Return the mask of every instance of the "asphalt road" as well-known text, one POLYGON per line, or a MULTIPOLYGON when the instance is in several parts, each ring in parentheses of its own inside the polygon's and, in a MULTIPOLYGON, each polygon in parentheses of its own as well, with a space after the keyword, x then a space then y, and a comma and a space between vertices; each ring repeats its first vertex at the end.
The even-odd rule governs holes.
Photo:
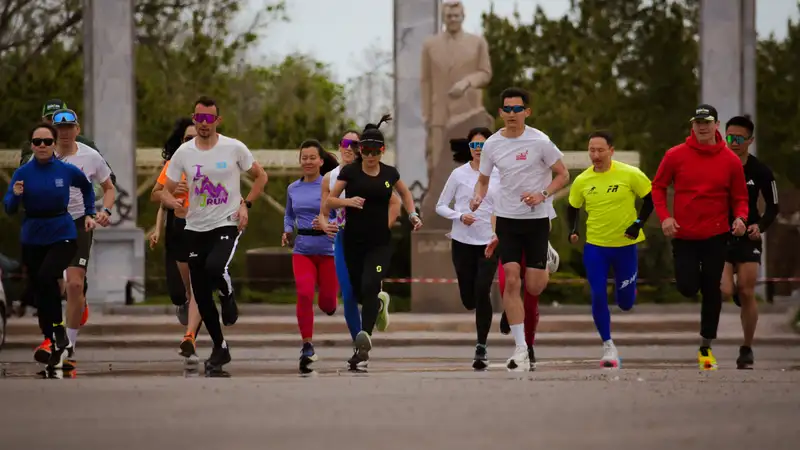
POLYGON ((186 368, 172 351, 79 349, 80 365, 74 378, 42 379, 29 351, 3 351, 0 356, 0 448, 10 450, 33 448, 147 450, 190 448, 259 449, 485 449, 489 448, 604 449, 796 449, 800 444, 800 348, 756 348, 756 371, 735 371, 736 347, 715 347, 721 367, 717 372, 698 372, 693 347, 620 347, 624 369, 610 372, 598 369, 599 347, 539 348, 540 365, 535 372, 509 372, 500 366, 512 349, 490 347, 490 356, 497 365, 482 373, 470 369, 471 348, 443 347, 375 348, 368 373, 354 374, 343 369, 348 352, 341 348, 317 348, 321 358, 315 374, 300 377, 297 370, 298 348, 232 349, 234 361, 229 367, 231 378, 204 378, 186 368))

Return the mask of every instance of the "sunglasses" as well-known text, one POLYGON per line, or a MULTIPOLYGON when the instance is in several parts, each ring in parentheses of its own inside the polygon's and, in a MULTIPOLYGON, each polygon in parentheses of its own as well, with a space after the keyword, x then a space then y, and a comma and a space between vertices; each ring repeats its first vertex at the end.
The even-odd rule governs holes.
POLYGON ((184 143, 189 141, 195 138, 197 136, 193 135, 188 135, 184 137, 183 140, 184 143))
POLYGON ((514 105, 516 106, 503 106, 502 108, 503 112, 508 113, 520 113, 525 111, 526 107, 524 106, 518 105, 514 105))
POLYGON ((71 112, 61 112, 53 115, 53 123, 56 124, 64 123, 65 124, 77 124, 77 118, 75 114, 71 112))
POLYGON ((37 147, 42 145, 43 144, 46 146, 50 146, 54 144, 54 139, 50 138, 35 138, 31 139, 31 141, 32 145, 37 147))
POLYGON ((192 117, 193 120, 198 123, 202 123, 204 122, 208 124, 214 123, 217 119, 217 116, 213 114, 205 113, 194 113, 192 117))
POLYGON ((362 145, 360 150, 363 157, 364 156, 376 156, 380 155, 384 152, 385 148, 384 146, 377 147, 373 146, 370 146, 366 147, 362 145))
POLYGON ((740 145, 744 143, 748 138, 742 137, 744 136, 734 135, 727 135, 726 138, 727 143, 732 144, 736 144, 740 145))
POLYGON ((469 148, 473 150, 481 150, 483 147, 484 146, 484 142, 480 142, 474 141, 469 143, 469 148))
POLYGON ((358 150, 360 144, 359 140, 346 139, 342 139, 340 143, 340 148, 348 148, 354 150, 358 150))

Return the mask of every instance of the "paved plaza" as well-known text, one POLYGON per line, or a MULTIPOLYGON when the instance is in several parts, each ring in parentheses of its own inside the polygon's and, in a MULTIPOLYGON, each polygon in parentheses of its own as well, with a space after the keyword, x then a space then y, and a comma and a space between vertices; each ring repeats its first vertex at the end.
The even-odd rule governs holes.
POLYGON ((695 348, 683 346, 620 347, 624 369, 615 372, 597 369, 600 348, 544 346, 537 350, 540 362, 536 372, 509 372, 501 365, 512 349, 508 346, 489 347, 493 365, 484 373, 470 369, 471 348, 430 346, 375 348, 368 373, 357 374, 343 370, 348 349, 320 347, 316 373, 304 377, 297 373, 297 348, 232 348, 233 362, 229 367, 230 378, 205 378, 185 366, 170 349, 79 349, 80 363, 74 378, 43 378, 27 350, 8 350, 0 353, 0 431, 0 448, 7 450, 42 448, 77 449, 175 449, 191 447, 222 449, 485 449, 489 448, 572 449, 796 449, 800 443, 800 347, 756 347, 756 371, 737 371, 734 362, 738 349, 732 345, 715 347, 721 370, 701 373, 696 369, 695 348))

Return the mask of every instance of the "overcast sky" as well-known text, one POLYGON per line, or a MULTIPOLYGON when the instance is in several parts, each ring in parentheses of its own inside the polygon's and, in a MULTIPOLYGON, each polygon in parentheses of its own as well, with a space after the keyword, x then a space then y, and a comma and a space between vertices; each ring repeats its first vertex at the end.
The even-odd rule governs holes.
MULTIPOLYGON (((267 30, 258 46, 248 57, 255 62, 277 62, 287 55, 296 52, 307 54, 329 65, 332 73, 338 82, 344 82, 349 78, 360 74, 360 62, 366 48, 375 43, 388 50, 392 49, 392 32, 393 0, 287 0, 289 22, 274 25, 267 30)), ((480 15, 494 3, 495 11, 501 15, 510 16, 516 8, 523 18, 531 17, 537 5, 542 7, 550 17, 563 15, 569 7, 569 0, 462 0, 466 9, 465 30, 475 33, 481 33, 480 15)), ((798 20, 797 0, 757 0, 757 29, 760 36, 775 33, 777 37, 785 36, 787 18, 798 20)), ((248 0, 253 6, 266 0, 248 0)))

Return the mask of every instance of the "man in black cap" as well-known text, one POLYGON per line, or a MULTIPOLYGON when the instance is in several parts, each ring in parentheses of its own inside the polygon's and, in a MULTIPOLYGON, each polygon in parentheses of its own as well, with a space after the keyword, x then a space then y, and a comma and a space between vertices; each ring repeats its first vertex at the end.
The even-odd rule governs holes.
POLYGON ((652 199, 665 236, 671 236, 677 288, 684 297, 693 298, 699 291, 701 295, 701 343, 698 353, 698 362, 700 370, 717 370, 717 362, 711 351, 711 341, 716 338, 722 303, 721 280, 727 254, 727 245, 731 235, 741 236, 745 233, 748 214, 748 194, 742 162, 727 146, 720 132, 717 110, 711 105, 701 104, 695 110, 690 120, 692 128, 690 136, 682 143, 668 150, 663 157, 652 183, 652 199), (667 203, 667 189, 671 184, 674 188, 674 199, 671 213, 667 203))
MULTIPOLYGON (((43 105, 42 112, 42 121, 52 124, 54 113, 59 110, 68 108, 65 102, 59 99, 50 99, 43 105)), ((20 166, 26 163, 32 155, 31 145, 29 141, 25 141, 21 147, 20 166)), ((88 146, 96 150, 99 152, 97 144, 90 139, 82 135, 78 135, 76 141, 88 146)), ((115 178, 112 173, 112 180, 115 184, 115 178)))

